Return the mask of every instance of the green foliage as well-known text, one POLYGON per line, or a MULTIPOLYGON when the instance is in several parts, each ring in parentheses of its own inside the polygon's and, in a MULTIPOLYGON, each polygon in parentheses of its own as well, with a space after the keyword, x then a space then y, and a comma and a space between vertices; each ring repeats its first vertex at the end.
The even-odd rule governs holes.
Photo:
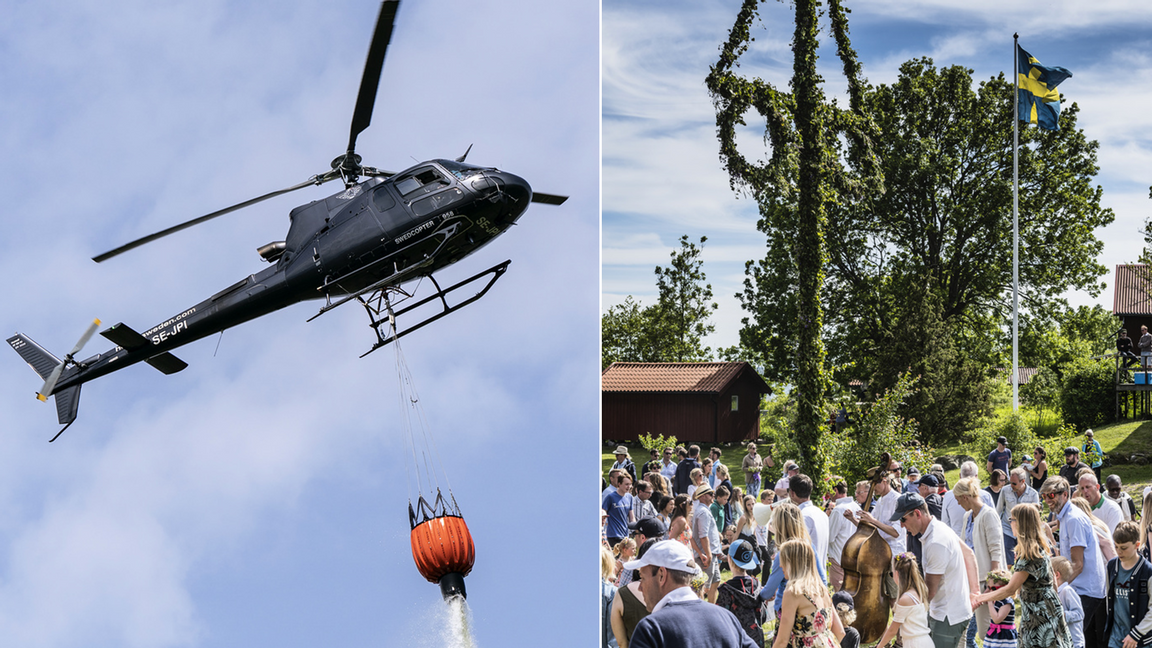
POLYGON ((1007 438, 1007 447, 1013 451, 1013 464, 1018 464, 1025 454, 1031 455, 1038 444, 1038 440, 1033 430, 1028 424, 1024 416, 1020 413, 1009 412, 1004 416, 1000 417, 990 424, 976 429, 974 442, 971 446, 980 466, 984 465, 983 459, 997 446, 996 439, 1001 436, 1007 438))
MULTIPOLYGON (((1025 318, 1021 325, 1020 340, 1020 366, 1044 368, 1050 370, 1058 378, 1063 376, 1067 367, 1073 360, 1112 353, 1115 349, 1115 335, 1119 327, 1119 321, 1110 311, 1098 305, 1090 307, 1082 306, 1072 309, 1059 304, 1045 312, 1025 318)), ((1005 338, 1005 346, 1010 348, 1010 339, 1005 338)), ((1045 385, 1043 389, 1050 389, 1051 385, 1045 385)))
POLYGON ((702 268, 703 261, 700 257, 706 237, 701 236, 699 248, 685 235, 680 238, 680 249, 671 253, 671 264, 666 268, 657 266, 655 271, 659 293, 658 308, 652 322, 658 331, 663 355, 667 361, 682 362, 705 361, 711 359, 711 349, 702 346, 702 338, 714 331, 714 325, 710 323, 711 313, 717 309, 710 284, 705 284, 706 278, 702 268))
POLYGON ((789 459, 796 459, 801 456, 794 433, 796 413, 796 405, 792 395, 780 383, 769 383, 770 391, 774 396, 765 399, 761 406, 759 442, 768 445, 778 465, 782 467, 783 462, 789 459))
POLYGON ((916 420, 924 441, 933 444, 947 443, 959 439, 965 431, 991 414, 990 393, 990 378, 987 371, 968 354, 961 352, 942 319, 940 299, 930 286, 912 284, 892 291, 890 304, 887 308, 891 329, 882 331, 875 352, 861 359, 858 368, 870 373, 869 391, 875 394, 889 390, 906 371, 919 376, 918 388, 907 396, 901 409, 902 416, 916 420))
POLYGON ((700 257, 706 237, 701 237, 699 247, 689 241, 688 236, 681 236, 680 249, 671 253, 671 264, 666 268, 657 266, 655 270, 659 295, 657 304, 644 307, 630 295, 620 304, 610 307, 602 317, 602 369, 615 362, 690 362, 711 360, 711 349, 702 345, 702 338, 715 330, 709 319, 718 305, 711 301, 713 297, 711 286, 707 284, 700 257))
POLYGON ((826 429, 826 397, 830 384, 825 366, 823 291, 827 253, 825 240, 829 205, 879 189, 882 181, 872 149, 873 126, 862 106, 864 83, 857 58, 849 43, 846 13, 838 0, 828 0, 831 30, 848 84, 849 110, 843 110, 825 98, 816 68, 819 25, 818 0, 796 0, 791 93, 783 92, 761 79, 738 77, 733 71, 751 41, 750 26, 763 0, 745 0, 718 61, 705 79, 716 108, 720 154, 734 187, 749 191, 761 205, 761 231, 769 231, 769 264, 775 264, 788 279, 780 294, 789 295, 782 325, 774 328, 751 328, 741 332, 741 345, 764 359, 766 366, 782 368, 769 379, 783 379, 794 385, 797 410, 795 432, 801 463, 816 483, 822 483, 826 459, 819 440, 826 429), (744 115, 753 108, 766 120, 766 140, 771 146, 771 157, 766 163, 749 161, 736 147, 736 126, 745 124, 744 115), (789 340, 785 354, 782 340, 789 340))
POLYGON ((1110 360, 1080 358, 1069 364, 1065 373, 1060 400, 1061 412, 1067 424, 1083 429, 1101 424, 1112 417, 1115 405, 1114 366, 1110 360))
POLYGON ((674 449, 677 443, 677 438, 671 435, 666 437, 662 434, 653 437, 647 432, 639 436, 640 445, 647 451, 656 450, 658 455, 661 455, 665 449, 669 448, 674 449))
POLYGON ((656 345, 651 323, 654 307, 643 307, 629 295, 623 303, 610 307, 607 313, 602 316, 602 370, 614 362, 654 362, 659 358, 659 351, 656 345))
POLYGON ((856 423, 845 432, 827 435, 821 440, 829 457, 829 472, 843 476, 850 485, 865 478, 867 469, 878 465, 882 452, 889 452, 893 458, 906 466, 916 466, 924 469, 933 462, 934 448, 921 444, 916 422, 899 414, 905 400, 915 392, 916 378, 906 373, 868 408, 855 407, 850 416, 856 423))

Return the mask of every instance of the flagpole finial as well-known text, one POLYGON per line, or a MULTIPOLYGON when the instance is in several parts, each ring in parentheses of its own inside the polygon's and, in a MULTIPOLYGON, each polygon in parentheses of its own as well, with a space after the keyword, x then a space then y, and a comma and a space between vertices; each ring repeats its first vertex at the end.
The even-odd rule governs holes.
POLYGON ((1014 33, 1014 40, 1018 40, 1018 32, 1016 33, 1014 33))

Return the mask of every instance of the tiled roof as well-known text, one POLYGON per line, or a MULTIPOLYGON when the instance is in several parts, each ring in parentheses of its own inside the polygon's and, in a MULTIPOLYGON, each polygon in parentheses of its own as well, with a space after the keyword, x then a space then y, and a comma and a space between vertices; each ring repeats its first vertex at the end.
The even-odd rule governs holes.
POLYGON ((1113 315, 1147 315, 1152 314, 1152 267, 1140 264, 1134 264, 1124 265, 1116 265, 1114 288, 1114 298, 1113 315))
POLYGON ((704 392, 718 393, 746 368, 759 378, 750 365, 743 362, 706 362, 702 363, 614 363, 602 372, 602 392, 704 392))
MULTIPOLYGON (((1017 367, 1018 375, 1019 385, 1025 385, 1039 372, 1039 368, 1023 367, 1017 367)), ((1010 386, 1011 382, 1011 370, 1007 368, 997 368, 995 372, 1003 374, 1005 380, 1010 386)))

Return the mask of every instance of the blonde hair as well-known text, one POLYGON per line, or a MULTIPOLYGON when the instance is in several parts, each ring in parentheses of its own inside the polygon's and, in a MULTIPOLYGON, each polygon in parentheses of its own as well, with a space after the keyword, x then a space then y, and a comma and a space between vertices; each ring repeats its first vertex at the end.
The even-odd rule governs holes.
POLYGON ((611 550, 618 559, 622 554, 625 548, 630 548, 634 557, 637 548, 635 540, 629 537, 623 539, 611 550))
POLYGON ((1049 555, 1050 548, 1046 537, 1041 527, 1042 523, 1038 505, 1028 503, 1021 503, 1013 507, 1010 514, 1017 524, 1017 537, 1018 543, 1015 551, 1017 556, 1032 560, 1049 555))
POLYGON ((616 562, 612 552, 608 547, 601 545, 600 557, 601 559, 601 577, 603 581, 612 582, 615 580, 615 570, 616 562))
POLYGON ((695 483, 697 477, 701 478, 701 482, 703 479, 703 470, 700 468, 695 468, 690 471, 689 475, 691 480, 695 483))
POLYGON ((815 554, 809 541, 793 539, 785 542, 779 546, 781 568, 785 570, 788 580, 786 591, 812 599, 817 600, 827 595, 827 587, 818 574, 815 554))
POLYGON ((773 512, 771 520, 772 529, 778 545, 794 539, 802 540, 806 543, 811 544, 811 538, 799 508, 790 502, 782 502, 773 512))
POLYGON ((978 498, 980 490, 979 481, 977 477, 966 477, 959 480, 953 488, 953 494, 957 497, 963 496, 976 497, 978 498))
POLYGON ((721 464, 716 468, 716 475, 718 479, 728 479, 730 476, 728 469, 725 465, 721 464))
POLYGON ((904 552, 892 557, 892 569, 897 578, 900 591, 898 597, 910 590, 914 592, 922 604, 927 608, 928 602, 927 587, 920 573, 915 555, 910 552, 904 552))
POLYGON ((1072 573, 1072 566, 1069 560, 1062 556, 1057 556, 1051 559, 1051 565, 1054 571, 1059 574, 1062 583, 1067 583, 1072 573))

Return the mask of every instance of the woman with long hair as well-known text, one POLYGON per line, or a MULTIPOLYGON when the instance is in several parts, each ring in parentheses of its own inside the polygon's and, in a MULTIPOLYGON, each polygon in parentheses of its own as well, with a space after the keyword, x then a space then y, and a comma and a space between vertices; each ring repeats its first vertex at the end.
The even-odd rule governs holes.
POLYGON ((976 604, 983 604, 1019 594, 1020 603, 1017 629, 1020 648, 1071 648, 1071 638, 1055 588, 1050 560, 1050 547, 1044 532, 1039 508, 1034 504, 1017 504, 1011 511, 1009 521, 1017 540, 1016 553, 1017 559, 1011 579, 1006 586, 976 596, 976 604))
POLYGON ((674 502, 674 506, 672 514, 672 519, 668 529, 668 538, 679 541, 686 546, 691 547, 691 531, 690 526, 692 503, 687 495, 676 495, 674 502))
POLYGON ((690 500, 694 501, 694 493, 704 482, 704 471, 700 468, 693 468, 689 474, 691 484, 687 488, 687 495, 690 500))
MULTIPOLYGON (((790 540, 801 540, 811 546, 812 541, 800 510, 795 504, 786 501, 777 505, 773 511, 769 527, 775 539, 778 549, 773 559, 769 576, 760 593, 762 600, 774 600, 774 609, 778 617, 781 611, 783 602, 783 594, 788 582, 787 576, 780 567, 781 558, 779 548, 784 543, 790 540)), ((823 567, 817 563, 816 570, 821 580, 827 582, 823 567)))
POLYGON ((818 571, 815 554, 809 540, 793 539, 780 544, 780 566, 789 580, 784 592, 780 619, 772 648, 839 648, 839 641, 844 637, 844 630, 839 617, 834 608, 826 585, 818 571))
POLYGON ((894 607, 892 621, 876 645, 885 646, 899 634, 904 648, 933 648, 934 644, 930 635, 928 623, 928 614, 927 587, 920 573, 915 555, 910 552, 904 552, 892 557, 892 569, 900 593, 894 607))
POLYGON ((1032 486, 1037 492, 1041 489, 1048 474, 1048 464, 1046 460, 1046 452, 1043 447, 1037 446, 1035 449, 1034 464, 1029 471, 1032 479, 1032 486))
MULTIPOLYGON (((735 521, 736 535, 738 540, 746 540, 753 548, 758 557, 762 556, 762 552, 756 536, 756 524, 753 514, 753 508, 755 504, 755 498, 750 495, 744 495, 742 499, 742 515, 735 521)), ((755 569, 747 570, 750 576, 755 576, 759 575, 764 566, 758 565, 755 569)))
POLYGON ((671 524, 672 516, 676 499, 666 494, 662 494, 657 497, 652 498, 656 500, 655 504, 655 508, 657 512, 657 517, 664 525, 664 529, 669 529, 671 524))
POLYGON ((616 589, 613 584, 616 578, 616 563, 612 551, 605 546, 601 546, 601 595, 602 645, 616 647, 617 643, 611 627, 610 612, 616 593, 616 589))
POLYGON ((1105 564, 1116 557, 1115 545, 1112 539, 1112 535, 1105 523, 1093 515, 1091 506, 1085 497, 1076 496, 1071 498, 1070 502, 1081 510, 1087 516, 1093 527, 1105 564))

